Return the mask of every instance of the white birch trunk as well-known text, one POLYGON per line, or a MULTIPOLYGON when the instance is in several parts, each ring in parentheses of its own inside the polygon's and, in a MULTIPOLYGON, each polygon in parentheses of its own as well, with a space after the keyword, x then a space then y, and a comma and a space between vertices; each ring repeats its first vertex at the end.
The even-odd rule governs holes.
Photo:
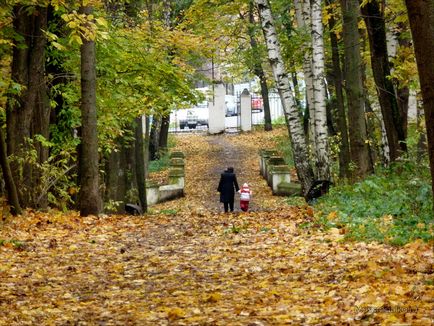
MULTIPOLYGON (((314 153, 316 150, 315 140, 314 109, 313 84, 312 63, 312 53, 311 42, 306 42, 303 46, 303 69, 304 79, 306 87, 306 103, 308 104, 309 112, 309 134, 310 142, 313 148, 314 153)), ((300 29, 311 35, 311 13, 310 4, 309 0, 294 0, 297 24, 300 29)))
POLYGON ((324 43, 323 35, 322 12, 322 0, 311 0, 311 4, 312 40, 312 45, 313 53, 312 57, 313 93, 314 115, 313 117, 315 129, 316 171, 318 179, 323 180, 330 180, 330 164, 328 142, 327 120, 326 103, 325 66, 324 43))
POLYGON ((289 76, 282 59, 280 46, 275 29, 272 15, 268 0, 255 0, 255 4, 257 5, 268 53, 268 57, 272 68, 276 84, 282 103, 291 140, 295 166, 296 166, 298 177, 302 186, 303 192, 305 196, 312 185, 314 178, 312 168, 310 164, 307 149, 306 142, 300 117, 300 113, 293 96, 289 81, 289 76))
POLYGON ((381 124, 381 136, 382 134, 381 141, 381 151, 383 164, 385 167, 389 166, 390 162, 390 150, 387 137, 385 126, 383 118, 381 114, 377 114, 381 124))

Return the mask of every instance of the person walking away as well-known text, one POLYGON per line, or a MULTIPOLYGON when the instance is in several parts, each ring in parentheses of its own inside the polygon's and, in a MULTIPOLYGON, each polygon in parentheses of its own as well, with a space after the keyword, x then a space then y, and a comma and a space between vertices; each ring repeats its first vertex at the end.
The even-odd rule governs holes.
POLYGON ((229 209, 232 213, 234 210, 234 200, 235 192, 240 190, 238 185, 236 176, 232 167, 228 167, 221 175, 220 181, 217 190, 220 194, 220 200, 224 205, 224 211, 227 213, 229 209))
POLYGON ((246 183, 245 182, 239 191, 238 191, 240 194, 240 206, 241 210, 245 212, 247 211, 249 207, 249 203, 251 198, 252 192, 250 189, 248 184, 246 183))

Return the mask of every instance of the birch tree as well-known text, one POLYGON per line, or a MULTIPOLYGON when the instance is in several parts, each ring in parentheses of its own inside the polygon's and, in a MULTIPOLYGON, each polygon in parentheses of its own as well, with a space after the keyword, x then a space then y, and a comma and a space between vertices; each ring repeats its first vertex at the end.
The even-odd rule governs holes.
POLYGON ((314 174, 309 160, 305 138, 301 121, 300 113, 293 96, 289 81, 289 75, 283 63, 280 46, 277 36, 270 7, 268 0, 255 0, 255 3, 258 8, 259 15, 261 20, 261 24, 267 48, 268 56, 272 69, 276 85, 281 99, 289 134, 291 139, 292 149, 297 174, 301 184, 303 193, 306 196, 314 181, 314 174))
POLYGON ((303 63, 303 68, 306 86, 307 100, 309 111, 309 126, 310 144, 312 145, 315 159, 316 175, 318 179, 324 180, 328 180, 330 175, 328 149, 326 107, 326 101, 324 77, 324 47, 322 17, 322 0, 294 0, 296 12, 297 23, 300 28, 311 34, 308 42, 305 42, 303 50, 304 54, 303 63))
POLYGON ((312 46, 313 51, 312 60, 312 71, 313 95, 314 117, 310 117, 314 119, 314 129, 316 148, 316 166, 318 179, 323 180, 329 180, 330 176, 330 163, 328 151, 327 113, 326 110, 326 96, 325 92, 326 88, 325 82, 325 66, 324 43, 323 35, 322 12, 322 0, 311 0, 312 46))
MULTIPOLYGON (((312 59, 312 53, 311 42, 307 41, 303 44, 303 61, 302 66, 303 68, 304 80, 306 87, 306 100, 309 111, 309 129, 310 141, 311 145, 315 148, 314 123, 314 109, 313 86, 312 59)), ((311 23, 310 4, 309 0, 294 0, 297 24, 301 31, 307 34, 311 34, 311 23)))

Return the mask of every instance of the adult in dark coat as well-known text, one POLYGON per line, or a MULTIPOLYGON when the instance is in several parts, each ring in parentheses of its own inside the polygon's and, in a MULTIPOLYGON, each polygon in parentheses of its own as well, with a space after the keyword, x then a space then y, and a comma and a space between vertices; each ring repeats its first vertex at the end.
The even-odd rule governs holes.
POLYGON ((224 211, 227 213, 229 209, 232 213, 234 209, 234 199, 235 191, 239 191, 239 188, 234 170, 232 167, 230 167, 222 173, 221 176, 217 191, 220 192, 220 200, 224 205, 224 211))

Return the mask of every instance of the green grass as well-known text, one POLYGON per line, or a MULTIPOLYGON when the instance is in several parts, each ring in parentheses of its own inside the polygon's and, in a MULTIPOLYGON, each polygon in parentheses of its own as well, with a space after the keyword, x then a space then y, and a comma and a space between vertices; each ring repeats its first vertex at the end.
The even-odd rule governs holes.
POLYGON ((169 164, 169 154, 167 153, 165 154, 157 160, 151 161, 149 163, 149 173, 162 171, 168 168, 169 164))
POLYGON ((375 174, 358 183, 351 185, 339 185, 331 189, 328 195, 321 198, 315 203, 316 217, 319 223, 325 227, 346 227, 348 239, 370 241, 378 241, 398 245, 402 245, 420 238, 425 241, 433 241, 433 225, 432 196, 428 166, 408 161, 401 161, 386 169, 381 169, 375 174))
POLYGON ((285 161, 290 167, 294 166, 292 150, 291 145, 289 141, 289 136, 287 135, 283 135, 285 136, 277 136, 275 139, 277 145, 276 148, 282 155, 285 161))
POLYGON ((169 159, 170 150, 176 146, 176 140, 174 136, 170 134, 169 133, 168 144, 168 150, 169 151, 160 153, 160 159, 152 161, 149 162, 148 170, 150 173, 162 171, 168 168, 169 164, 170 158, 169 159))
POLYGON ((13 247, 17 249, 21 249, 25 247, 25 242, 13 239, 10 240, 0 239, 0 246, 3 246, 7 244, 8 243, 12 244, 13 247))
POLYGON ((160 213, 166 215, 176 215, 178 211, 174 209, 163 209, 165 210, 161 210, 160 213))

